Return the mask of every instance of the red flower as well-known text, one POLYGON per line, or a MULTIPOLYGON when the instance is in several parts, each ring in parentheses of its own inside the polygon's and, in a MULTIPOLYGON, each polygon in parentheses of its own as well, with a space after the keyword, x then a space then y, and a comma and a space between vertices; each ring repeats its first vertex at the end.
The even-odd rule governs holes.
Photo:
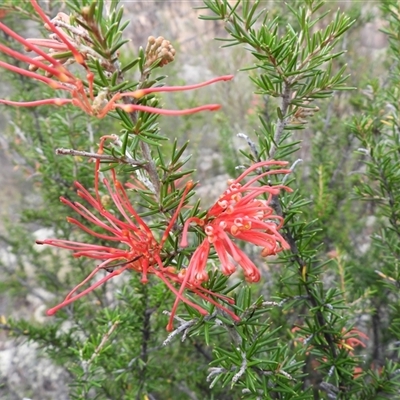
MULTIPOLYGON (((235 321, 239 318, 215 299, 220 299, 230 304, 233 300, 226 296, 213 293, 199 284, 186 283, 174 267, 164 266, 161 255, 161 251, 178 216, 187 194, 192 186, 192 182, 187 183, 180 202, 175 213, 172 217, 160 241, 156 240, 151 230, 145 222, 138 214, 132 206, 122 184, 116 178, 115 171, 111 169, 112 183, 104 178, 103 182, 116 210, 107 210, 101 200, 98 187, 99 162, 97 159, 95 173, 95 195, 90 194, 80 183, 76 182, 78 196, 85 200, 88 206, 77 202, 73 202, 63 197, 59 199, 71 208, 87 221, 87 225, 74 218, 67 217, 68 222, 72 223, 90 235, 111 243, 107 245, 102 245, 59 239, 49 239, 35 242, 39 244, 45 244, 74 251, 74 257, 85 257, 100 261, 99 265, 80 283, 71 291, 61 303, 47 311, 47 315, 53 315, 60 309, 81 298, 109 280, 127 270, 132 270, 138 272, 142 275, 142 282, 147 283, 149 274, 157 275, 177 297, 176 304, 170 318, 167 329, 172 330, 177 304, 181 301, 196 309, 203 315, 207 315, 208 311, 191 301, 183 295, 183 290, 188 289, 202 299, 218 307, 230 315, 235 321), (108 274, 81 292, 76 292, 93 279, 101 270, 106 270, 108 274), (99 227, 103 232, 95 231, 90 225, 99 227), (117 216, 117 211, 121 217, 117 216)), ((104 141, 110 137, 104 136, 101 141, 99 152, 102 152, 104 141)))
MULTIPOLYGON (((369 340, 369 337, 365 334, 359 330, 355 328, 354 328, 349 331, 342 337, 344 338, 340 340, 339 347, 344 348, 348 351, 350 355, 354 356, 354 355, 353 351, 355 347, 366 347, 366 344, 362 341, 359 339, 369 340)), ((343 329, 344 333, 345 329, 343 329)))
POLYGON ((103 182, 116 209, 123 218, 119 219, 112 211, 107 210, 101 202, 97 187, 95 196, 91 195, 80 183, 76 182, 78 196, 85 200, 91 208, 77 202, 72 202, 64 197, 60 198, 61 202, 69 206, 88 222, 95 226, 102 228, 102 234, 85 225, 76 219, 68 217, 67 220, 92 236, 111 243, 106 246, 59 239, 49 239, 42 241, 37 241, 38 244, 46 244, 75 251, 73 257, 85 257, 100 260, 100 264, 92 271, 88 277, 71 291, 62 303, 48 311, 47 315, 52 315, 61 308, 69 304, 90 292, 110 279, 128 269, 141 273, 143 284, 148 281, 147 274, 160 274, 165 270, 160 255, 162 244, 157 242, 148 226, 131 205, 122 184, 116 179, 115 172, 112 169, 112 186, 106 178, 103 182), (93 278, 101 270, 108 270, 109 274, 79 294, 74 293, 93 278))
POLYGON ((201 219, 194 217, 186 221, 180 246, 186 247, 188 243, 187 235, 190 222, 194 222, 203 227, 206 238, 193 254, 188 267, 180 272, 185 276, 185 280, 192 284, 206 281, 208 277, 206 267, 211 245, 213 246, 220 260, 222 272, 226 275, 230 275, 237 270, 235 264, 242 266, 246 279, 250 282, 257 282, 260 278, 260 273, 258 269, 250 259, 237 245, 235 241, 240 240, 263 247, 262 256, 274 255, 285 249, 289 249, 289 245, 278 232, 283 223, 282 217, 273 214, 273 210, 270 204, 273 196, 278 194, 280 189, 291 190, 284 186, 252 186, 262 177, 273 174, 286 174, 291 171, 286 169, 270 170, 254 177, 244 184, 240 183, 244 178, 257 168, 269 167, 274 165, 283 166, 288 163, 277 161, 265 161, 253 165, 235 180, 231 181, 229 187, 214 205, 209 210, 205 218, 201 219), (268 194, 268 199, 258 199, 258 196, 268 194))
MULTIPOLYGON (((250 259, 235 243, 232 238, 239 239, 263 247, 262 256, 276 254, 284 249, 289 249, 289 245, 277 231, 282 225, 283 221, 281 217, 273 214, 273 210, 269 204, 273 196, 278 194, 280 189, 291 190, 284 186, 251 186, 261 178, 268 175, 290 173, 287 169, 270 170, 254 177, 244 184, 240 183, 246 176, 256 169, 275 165, 284 166, 287 162, 273 161, 266 161, 255 164, 249 168, 235 180, 231 181, 229 187, 215 204, 209 210, 205 218, 201 219, 194 217, 188 219, 185 223, 181 243, 181 247, 186 247, 188 243, 188 230, 190 222, 195 222, 200 226, 202 226, 207 237, 195 251, 187 268, 180 271, 181 284, 180 295, 185 288, 200 287, 202 283, 208 280, 208 275, 206 268, 211 246, 213 246, 220 260, 222 272, 226 275, 230 275, 236 271, 235 262, 243 268, 246 279, 251 282, 257 282, 260 278, 260 273, 258 269, 250 259), (268 194, 267 200, 256 198, 264 194, 268 194)), ((172 309, 172 315, 176 312, 179 301, 178 297, 172 309)), ((237 320, 237 316, 230 314, 237 320)))
POLYGON ((0 22, 0 29, 25 47, 27 51, 33 51, 36 55, 33 59, 0 43, 0 51, 15 59, 29 64, 31 70, 26 70, 0 60, 0 66, 11 71, 45 83, 55 90, 62 90, 69 94, 71 98, 55 98, 23 102, 18 102, 7 100, 0 100, 0 103, 15 106, 33 107, 43 105, 54 105, 61 106, 67 104, 72 104, 88 114, 100 118, 106 117, 107 113, 118 108, 130 113, 136 111, 140 111, 165 115, 181 115, 190 114, 206 110, 214 111, 221 107, 217 104, 208 104, 190 109, 178 110, 166 110, 142 105, 118 103, 122 98, 127 97, 138 99, 147 94, 158 92, 180 91, 196 89, 216 82, 231 80, 232 75, 218 77, 199 84, 183 86, 150 88, 129 92, 117 92, 109 95, 107 86, 94 90, 94 75, 86 65, 85 60, 88 56, 94 57, 88 46, 84 46, 83 50, 75 43, 51 21, 39 6, 36 0, 31 0, 31 4, 44 22, 46 27, 53 32, 57 40, 53 39, 50 41, 34 39, 25 39, 0 22), (70 51, 75 61, 86 70, 86 83, 71 73, 64 65, 65 60, 58 60, 59 54, 55 53, 47 53, 37 46, 46 47, 52 46, 54 50, 70 51), (46 76, 39 74, 36 70, 43 70, 46 76))

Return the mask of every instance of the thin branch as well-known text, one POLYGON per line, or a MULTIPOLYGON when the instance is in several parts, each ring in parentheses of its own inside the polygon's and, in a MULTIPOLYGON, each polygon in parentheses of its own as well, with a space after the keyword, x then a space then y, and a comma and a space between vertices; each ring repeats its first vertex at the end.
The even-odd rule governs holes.
POLYGON ((106 161, 120 163, 127 164, 135 166, 142 166, 146 165, 147 161, 142 161, 136 160, 126 155, 119 158, 111 155, 94 153, 90 152, 76 150, 72 149, 59 148, 54 151, 57 155, 80 156, 89 158, 98 159, 102 161, 106 161))
POLYGON ((91 364, 94 360, 99 354, 102 348, 103 348, 110 337, 119 324, 120 323, 119 321, 115 321, 112 325, 109 330, 103 337, 100 343, 96 348, 94 352, 91 357, 87 363, 87 365, 91 364))
POLYGON ((237 137, 242 138, 246 140, 249 147, 254 156, 256 161, 261 161, 257 148, 256 144, 244 133, 239 133, 238 132, 237 137))
MULTIPOLYGON (((93 44, 93 41, 86 30, 71 25, 61 20, 57 19, 52 19, 51 22, 57 27, 58 27, 64 28, 73 34, 79 37, 80 37, 87 42, 93 44)), ((93 52, 96 57, 98 57, 97 53, 93 52)), ((85 47, 85 52, 86 50, 86 45, 85 47)), ((92 49, 89 50, 93 51, 92 49)))
POLYGON ((146 169, 149 175, 150 180, 152 184, 154 193, 157 197, 158 200, 160 197, 161 186, 160 185, 160 178, 159 178, 156 165, 153 160, 150 149, 149 145, 145 142, 144 141, 140 141, 140 145, 142 152, 143 155, 147 163, 146 165, 146 169))
POLYGON ((245 372, 247 368, 247 356, 246 352, 241 351, 242 362, 241 366, 239 370, 233 377, 231 381, 232 382, 232 386, 238 382, 238 380, 242 377, 245 372))
MULTIPOLYGON (((197 318, 187 321, 184 320, 177 316, 174 316, 174 319, 180 322, 181 324, 180 326, 170 333, 163 343, 163 347, 170 343, 173 338, 182 332, 184 332, 184 338, 186 337, 186 333, 189 328, 196 324, 197 324, 198 320, 197 318)), ((172 314, 168 311, 163 311, 163 314, 171 316, 170 315, 172 314)), ((215 317, 215 313, 211 315, 215 317)), ((184 340, 183 338, 182 341, 184 340)))
POLYGON ((281 112, 283 116, 283 120, 279 118, 276 127, 274 135, 274 142, 269 152, 269 159, 273 161, 276 151, 278 150, 281 139, 285 128, 287 124, 287 119, 286 115, 290 105, 291 95, 291 91, 292 91, 291 87, 288 83, 284 82, 284 89, 282 95, 281 112))
MULTIPOLYGON (((302 159, 298 159, 291 165, 290 169, 291 171, 295 171, 294 170, 299 163, 303 162, 303 160, 302 159)), ((288 179, 290 175, 288 174, 286 175, 285 175, 282 181, 282 185, 284 185, 287 180, 288 179)))
POLYGON ((308 72, 309 65, 308 64, 314 59, 317 54, 324 50, 326 46, 336 39, 336 35, 332 34, 328 37, 322 42, 319 45, 313 52, 309 53, 307 57, 298 65, 296 67, 296 71, 299 71, 306 67, 306 71, 300 74, 295 75, 287 81, 291 84, 293 84, 297 82, 302 79, 306 72, 308 72))
MULTIPOLYGON (((304 285, 307 295, 312 307, 316 310, 315 315, 319 325, 319 327, 323 329, 322 333, 327 343, 333 358, 337 359, 337 352, 333 335, 324 328, 329 326, 329 325, 322 312, 318 307, 319 306, 313 292, 310 287, 310 282, 308 281, 307 264, 305 260, 301 256, 294 237, 290 231, 286 229, 283 235, 289 244, 293 258, 299 268, 299 276, 305 276, 304 285)), ((280 204, 278 196, 274 196, 274 198, 270 203, 276 214, 284 218, 284 214, 280 204)))

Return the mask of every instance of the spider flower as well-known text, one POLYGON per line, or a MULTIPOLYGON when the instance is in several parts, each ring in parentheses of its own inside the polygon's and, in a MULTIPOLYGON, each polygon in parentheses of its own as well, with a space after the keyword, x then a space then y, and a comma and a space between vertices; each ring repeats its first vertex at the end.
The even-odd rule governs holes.
POLYGON ((128 269, 140 272, 143 284, 148 281, 147 275, 150 273, 157 274, 164 270, 160 256, 161 246, 154 237, 150 229, 144 221, 137 213, 131 205, 121 183, 116 178, 115 173, 112 169, 112 184, 106 179, 102 180, 116 210, 123 218, 119 218, 114 212, 105 208, 100 197, 96 183, 96 192, 94 197, 80 183, 76 182, 77 193, 89 206, 77 202, 73 202, 63 197, 60 198, 61 202, 70 207, 85 220, 88 224, 84 224, 77 219, 68 217, 67 221, 77 226, 85 232, 94 237, 110 243, 106 245, 102 245, 59 239, 48 239, 41 241, 37 241, 37 244, 45 244, 67 249, 74 251, 74 257, 85 257, 100 261, 99 265, 91 272, 87 278, 73 289, 67 296, 63 302, 48 311, 47 315, 52 315, 61 308, 77 300, 112 278, 128 269), (111 272, 85 290, 75 294, 79 289, 87 283, 101 270, 111 272), (101 229, 94 230, 91 225, 101 229))
POLYGON ((0 60, 0 67, 46 84, 53 89, 66 92, 69 96, 68 98, 61 97, 23 102, 0 99, 0 104, 15 106, 31 107, 43 105, 55 105, 59 106, 70 104, 80 108, 88 114, 102 119, 111 111, 118 109, 131 113, 137 111, 167 115, 185 115, 207 110, 212 111, 219 109, 220 104, 208 104, 194 108, 179 110, 169 110, 137 104, 134 101, 150 93, 192 90, 221 81, 232 80, 232 75, 222 76, 197 84, 184 86, 147 88, 129 92, 110 92, 106 86, 99 89, 94 87, 94 74, 87 66, 85 60, 90 53, 93 59, 93 53, 87 45, 83 46, 75 42, 53 23, 39 6, 36 0, 29 0, 45 24, 46 28, 53 32, 53 38, 49 40, 25 39, 9 28, 4 24, 0 22, 0 29, 23 46, 28 51, 34 52, 35 56, 31 57, 10 48, 0 43, 0 51, 14 59, 28 64, 29 68, 25 69, 0 60), (86 73, 86 82, 76 76, 67 69, 61 53, 47 53, 40 48, 46 47, 63 52, 67 51, 71 53, 74 60, 83 67, 86 73), (44 75, 37 72, 42 71, 44 75))
POLYGON ((278 231, 282 227, 283 221, 281 216, 275 215, 270 204, 274 196, 278 195, 281 189, 289 191, 290 189, 282 185, 272 186, 267 185, 259 186, 253 185, 265 176, 275 174, 286 174, 291 171, 287 169, 268 170, 252 178, 246 183, 241 183, 251 172, 259 168, 268 168, 272 166, 286 166, 287 162, 275 161, 267 161, 254 164, 244 172, 236 179, 229 182, 229 186, 219 199, 208 211, 204 219, 194 217, 187 220, 184 227, 181 246, 185 248, 188 244, 188 232, 189 224, 194 222, 203 228, 206 238, 196 250, 191 258, 188 268, 181 271, 185 276, 185 281, 192 284, 207 281, 208 277, 206 266, 211 247, 213 247, 220 261, 222 273, 229 275, 236 271, 236 264, 243 269, 246 280, 250 282, 259 282, 261 273, 252 261, 237 245, 235 241, 239 240, 262 247, 261 256, 274 255, 285 249, 289 249, 289 245, 278 231))
MULTIPOLYGON (((236 315, 216 300, 221 300, 226 303, 232 303, 232 298, 212 292, 199 284, 186 284, 182 287, 182 276, 171 266, 164 267, 161 252, 164 245, 184 203, 187 194, 192 186, 192 182, 187 183, 180 202, 165 231, 160 241, 157 241, 149 227, 132 206, 122 184, 116 178, 115 171, 111 169, 112 181, 103 178, 103 183, 111 200, 114 210, 110 210, 105 207, 99 192, 98 172, 99 162, 96 162, 95 185, 95 194, 93 195, 79 183, 75 183, 78 196, 84 200, 87 205, 77 202, 73 202, 63 197, 59 199, 81 216, 80 220, 68 217, 67 220, 94 238, 100 239, 109 244, 101 245, 70 240, 56 239, 39 240, 35 243, 42 245, 49 245, 74 251, 74 257, 86 257, 100 262, 85 279, 69 292, 62 302, 47 311, 47 315, 53 315, 62 308, 76 301, 111 279, 127 270, 135 271, 141 274, 143 283, 147 283, 149 274, 157 276, 173 292, 177 299, 177 303, 183 302, 197 310, 203 316, 209 312, 183 295, 183 290, 187 289, 201 299, 216 306, 228 314, 234 319, 239 320, 236 315), (93 278, 102 270, 108 271, 106 275, 94 283, 90 284, 93 278)), ((167 329, 172 330, 176 306, 168 323, 167 329)))

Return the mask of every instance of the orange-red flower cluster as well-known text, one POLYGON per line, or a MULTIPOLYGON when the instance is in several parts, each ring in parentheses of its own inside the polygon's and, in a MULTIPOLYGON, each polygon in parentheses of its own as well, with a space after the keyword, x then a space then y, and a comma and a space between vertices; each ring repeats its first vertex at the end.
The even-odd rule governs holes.
MULTIPOLYGON (((223 273, 230 275, 235 269, 234 262, 243 268, 247 280, 254 282, 259 280, 260 274, 256 266, 234 242, 231 237, 263 247, 262 255, 275 254, 289 247, 278 231, 282 224, 282 218, 273 214, 269 203, 273 195, 277 195, 282 186, 253 186, 261 177, 275 173, 289 173, 283 169, 266 171, 244 183, 240 183, 248 174, 257 168, 286 165, 281 162, 262 162, 251 167, 230 184, 229 188, 214 206, 210 208, 205 219, 196 221, 203 225, 207 236, 203 243, 194 253, 188 267, 178 271, 172 266, 164 267, 161 252, 163 247, 184 203, 185 198, 192 186, 191 181, 187 184, 178 207, 160 241, 157 241, 149 227, 132 206, 122 185, 116 178, 115 171, 111 169, 112 181, 104 178, 103 183, 111 199, 115 210, 108 210, 102 202, 99 192, 99 160, 97 160, 95 174, 95 192, 94 196, 77 181, 78 194, 86 203, 73 202, 61 196, 61 201, 70 207, 87 222, 83 223, 74 218, 68 218, 68 221, 94 237, 110 243, 109 245, 100 245, 60 239, 49 239, 36 242, 74 251, 74 257, 85 257, 101 261, 99 265, 79 284, 72 290, 60 304, 48 310, 47 314, 52 315, 62 308, 81 298, 109 280, 127 270, 139 272, 142 276, 142 282, 146 283, 150 274, 154 275, 161 279, 176 296, 167 330, 173 330, 173 321, 178 305, 181 301, 194 308, 204 315, 208 313, 205 309, 191 301, 184 294, 184 290, 189 290, 197 296, 221 309, 235 320, 239 320, 238 316, 219 302, 233 303, 230 298, 210 291, 201 285, 209 278, 205 268, 209 255, 210 245, 213 245, 220 259, 223 273), (108 274, 79 293, 77 291, 90 282, 101 270, 106 270, 108 274), (101 229, 103 233, 93 229, 94 225, 101 229), (266 194, 266 199, 255 198, 266 194)), ((183 242, 185 242, 189 223, 196 219, 186 221, 183 242)), ((102 151, 103 143, 108 138, 103 136, 99 151, 102 151)))
POLYGON ((194 283, 208 281, 208 275, 205 269, 211 246, 213 246, 220 260, 222 273, 229 275, 236 271, 235 263, 243 269, 246 280, 250 282, 257 282, 261 279, 259 270, 244 252, 237 245, 235 241, 239 240, 262 247, 261 256, 274 255, 285 249, 289 249, 289 245, 278 232, 283 223, 282 217, 275 214, 270 204, 273 197, 279 194, 280 189, 291 190, 285 186, 253 185, 263 177, 274 174, 288 174, 290 169, 280 169, 270 170, 274 166, 286 166, 288 162, 274 161, 265 161, 254 164, 244 172, 237 179, 229 181, 229 187, 209 210, 203 220, 196 217, 191 218, 186 221, 181 244, 185 248, 188 244, 188 232, 189 224, 193 222, 203 227, 206 238, 193 254, 188 268, 182 271, 187 282, 194 283), (241 183, 252 171, 266 167, 268 170, 252 178, 246 183, 241 183))
MULTIPOLYGON (((49 245, 74 251, 74 257, 85 257, 100 261, 99 265, 80 283, 71 291, 61 303, 47 311, 48 316, 54 315, 57 311, 79 299, 114 277, 127 270, 139 272, 142 276, 142 283, 148 283, 148 275, 154 275, 161 279, 176 296, 178 302, 182 301, 206 316, 207 311, 184 296, 183 289, 188 289, 202 299, 222 309, 235 320, 239 319, 234 313, 215 300, 219 299, 232 304, 232 299, 220 294, 211 292, 199 284, 184 284, 181 274, 173 267, 164 267, 161 255, 161 251, 176 220, 184 203, 187 194, 192 186, 192 182, 187 183, 180 202, 174 215, 171 219, 160 241, 155 238, 151 230, 146 223, 138 214, 130 202, 128 196, 121 183, 117 180, 115 171, 111 169, 112 181, 103 178, 103 183, 112 201, 113 209, 109 211, 101 200, 99 189, 99 160, 97 160, 95 171, 95 192, 94 196, 78 182, 75 183, 78 196, 82 198, 86 204, 71 201, 61 196, 60 201, 70 207, 87 222, 83 223, 74 218, 67 218, 68 222, 72 223, 88 234, 94 237, 110 243, 109 245, 100 245, 69 240, 55 239, 38 240, 36 244, 49 245), (77 291, 85 286, 102 270, 107 271, 107 275, 80 292, 77 291), (93 227, 101 228, 102 232, 93 229, 93 227), (178 290, 176 286, 181 286, 183 290, 178 290)), ((175 312, 172 313, 167 329, 172 331, 175 312)), ((102 152, 104 142, 108 137, 102 137, 99 152, 102 152)))
MULTIPOLYGON (((195 250, 187 268, 181 270, 179 274, 182 280, 180 293, 187 287, 198 286, 209 279, 206 267, 212 245, 220 261, 222 273, 229 276, 236 271, 236 263, 243 269, 246 280, 250 282, 258 282, 260 278, 260 271, 250 258, 239 248, 235 241, 239 240, 262 247, 261 256, 274 255, 285 249, 289 249, 289 245, 278 232, 283 223, 283 218, 275 214, 270 204, 273 197, 279 194, 280 189, 291 190, 283 185, 271 186, 267 185, 259 186, 252 185, 264 177, 273 174, 286 174, 291 171, 287 169, 270 170, 274 166, 286 166, 287 162, 275 161, 265 161, 254 164, 244 172, 237 179, 229 181, 229 187, 209 210, 203 220, 196 217, 189 218, 185 223, 181 244, 185 248, 188 244, 188 232, 189 224, 194 222, 203 228, 206 237, 199 247, 195 250), (241 183, 252 171, 263 168, 268 170, 252 178, 246 183, 241 183)), ((178 297, 172 309, 172 315, 176 312, 179 301, 178 297)))
POLYGON ((0 103, 15 106, 33 107, 43 105, 54 105, 61 106, 69 103, 80 108, 88 114, 103 119, 109 112, 118 108, 130 113, 136 111, 140 111, 165 115, 185 115, 207 110, 212 111, 220 108, 219 104, 209 104, 189 109, 179 110, 168 110, 133 103, 129 104, 120 101, 125 97, 138 99, 149 93, 192 90, 220 81, 232 80, 232 75, 218 77, 199 84, 183 86, 150 88, 129 92, 123 92, 109 93, 108 87, 95 88, 94 79, 94 74, 87 66, 85 60, 87 56, 87 45, 82 51, 77 44, 72 42, 70 38, 50 20, 35 0, 30 0, 35 10, 56 39, 25 39, 0 22, 0 29, 15 40, 24 46, 26 50, 34 53, 35 57, 29 57, 0 43, 0 51, 17 60, 28 64, 30 69, 24 69, 0 60, 0 66, 18 74, 43 82, 55 90, 60 90, 69 94, 69 98, 54 98, 37 100, 26 102, 19 102, 0 99, 0 103), (70 52, 77 63, 85 69, 86 81, 76 76, 67 69, 62 59, 58 59, 59 55, 55 50, 70 52), (53 52, 46 53, 40 47, 50 48, 53 52), (44 75, 37 72, 42 71, 44 75))

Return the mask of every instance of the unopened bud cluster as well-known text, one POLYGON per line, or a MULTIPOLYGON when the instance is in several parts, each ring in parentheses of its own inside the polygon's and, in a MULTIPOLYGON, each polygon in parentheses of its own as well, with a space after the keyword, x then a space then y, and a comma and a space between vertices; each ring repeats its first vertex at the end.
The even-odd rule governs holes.
POLYGON ((160 36, 157 38, 150 36, 148 39, 148 43, 146 47, 145 53, 146 57, 146 63, 145 65, 147 69, 152 65, 158 60, 160 60, 158 66, 161 67, 166 65, 174 60, 175 50, 169 41, 160 36))

